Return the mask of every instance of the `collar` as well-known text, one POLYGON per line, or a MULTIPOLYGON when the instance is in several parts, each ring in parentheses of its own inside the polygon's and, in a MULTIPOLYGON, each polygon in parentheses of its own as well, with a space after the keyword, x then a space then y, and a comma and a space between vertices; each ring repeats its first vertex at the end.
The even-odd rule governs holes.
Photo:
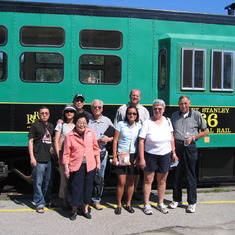
MULTIPOLYGON (((185 118, 193 116, 192 115, 192 109, 190 109, 188 114, 185 118)), ((180 111, 179 110, 179 115, 181 116, 185 115, 180 111)))

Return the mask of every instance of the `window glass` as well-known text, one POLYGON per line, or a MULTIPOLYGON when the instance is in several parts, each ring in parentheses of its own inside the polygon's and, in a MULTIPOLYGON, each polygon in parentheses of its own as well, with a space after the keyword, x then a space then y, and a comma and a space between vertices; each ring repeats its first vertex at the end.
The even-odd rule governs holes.
POLYGON ((159 86, 160 88, 164 88, 166 84, 167 74, 167 62, 166 53, 166 49, 162 49, 161 51, 160 49, 159 56, 159 86))
POLYGON ((234 84, 233 82, 234 80, 233 70, 234 66, 234 52, 228 51, 214 51, 216 50, 212 51, 212 88, 210 89, 217 91, 232 91, 235 89, 233 88, 234 84))
POLYGON ((2 46, 6 44, 7 40, 7 31, 5 27, 4 26, 0 26, 0 45, 2 46))
POLYGON ((4 81, 6 79, 7 73, 7 57, 5 52, 0 51, 0 81, 4 81))
POLYGON ((205 50, 201 49, 189 48, 187 48, 182 50, 182 89, 185 90, 205 90, 205 50))
POLYGON ((105 49, 121 49, 122 45, 122 33, 118 31, 104 30, 82 30, 80 33, 80 44, 82 48, 88 48, 105 49))
POLYGON ((80 80, 82 83, 91 84, 116 84, 120 82, 121 78, 121 60, 118 56, 108 55, 81 55, 79 63, 80 63, 79 68, 80 66, 80 80))
POLYGON ((21 55, 20 61, 21 65, 21 79, 26 82, 59 82, 63 80, 64 68, 64 63, 62 55, 58 53, 52 53, 30 52, 26 52, 21 55))
POLYGON ((29 26, 25 26, 21 28, 21 42, 23 46, 36 46, 61 47, 64 45, 65 41, 65 34, 63 29, 59 27, 45 27, 29 26))

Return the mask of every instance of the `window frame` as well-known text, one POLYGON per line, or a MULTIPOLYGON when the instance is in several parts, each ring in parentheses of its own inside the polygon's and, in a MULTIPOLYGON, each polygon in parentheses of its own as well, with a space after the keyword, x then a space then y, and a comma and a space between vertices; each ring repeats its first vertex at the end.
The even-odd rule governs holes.
POLYGON ((201 91, 205 91, 206 89, 206 56, 207 50, 204 48, 193 48, 183 47, 181 51, 181 90, 186 90, 201 91), (191 78, 192 86, 190 87, 184 87, 184 51, 188 51, 186 50, 192 51, 192 63, 191 72, 192 70, 191 78), (203 52, 203 62, 202 67, 203 65, 202 72, 203 77, 202 82, 202 87, 195 87, 195 54, 198 50, 199 51, 203 52))
POLYGON ((211 91, 229 92, 233 92, 234 90, 234 82, 235 76, 234 76, 235 58, 235 51, 231 50, 220 50, 215 49, 211 50, 211 78, 211 91), (214 67, 214 52, 220 52, 221 54, 221 59, 220 57, 221 65, 221 88, 213 88, 213 77, 214 73, 213 69, 214 67), (228 52, 232 54, 232 63, 231 74, 232 76, 230 82, 231 80, 231 88, 224 88, 224 54, 228 52))

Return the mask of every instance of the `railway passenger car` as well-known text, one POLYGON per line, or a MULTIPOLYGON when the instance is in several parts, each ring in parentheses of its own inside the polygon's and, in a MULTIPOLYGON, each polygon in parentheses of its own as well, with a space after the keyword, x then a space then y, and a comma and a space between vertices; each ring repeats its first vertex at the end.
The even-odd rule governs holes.
POLYGON ((151 104, 154 99, 159 98, 163 99, 167 105, 167 116, 177 109, 178 97, 184 94, 189 96, 193 103, 193 108, 201 111, 211 133, 197 143, 200 151, 198 165, 198 182, 232 182, 235 177, 235 157, 234 153, 235 141, 235 93, 234 89, 235 43, 235 20, 233 16, 129 8, 83 5, 4 1, 0 1, 0 145, 1 177, 6 177, 7 169, 26 174, 26 169, 29 164, 27 149, 27 134, 31 124, 38 119, 38 108, 42 105, 48 106, 51 111, 51 122, 55 123, 60 116, 64 104, 70 103, 74 95, 78 93, 84 94, 87 104, 86 109, 90 112, 89 103, 96 98, 103 100, 105 105, 103 113, 113 119, 118 107, 129 100, 128 96, 131 89, 137 88, 142 91, 141 103, 151 110, 151 104))

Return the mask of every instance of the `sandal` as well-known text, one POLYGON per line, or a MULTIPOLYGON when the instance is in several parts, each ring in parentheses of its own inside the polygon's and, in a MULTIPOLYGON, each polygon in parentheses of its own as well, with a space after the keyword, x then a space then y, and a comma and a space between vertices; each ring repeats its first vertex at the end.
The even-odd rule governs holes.
POLYGON ((41 214, 44 213, 44 208, 38 208, 37 207, 36 212, 41 214))

